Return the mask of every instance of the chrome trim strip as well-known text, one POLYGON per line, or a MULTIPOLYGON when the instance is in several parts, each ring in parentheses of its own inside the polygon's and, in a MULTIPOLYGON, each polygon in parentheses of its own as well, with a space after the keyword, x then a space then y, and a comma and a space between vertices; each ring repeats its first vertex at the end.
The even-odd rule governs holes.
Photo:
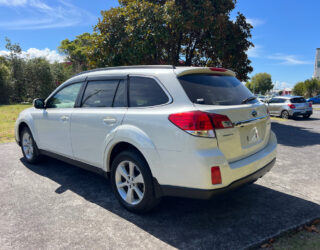
POLYGON ((236 122, 234 124, 235 127, 243 126, 252 124, 254 122, 258 122, 256 121, 264 119, 268 117, 269 117, 269 115, 265 115, 265 116, 258 117, 247 120, 236 122))

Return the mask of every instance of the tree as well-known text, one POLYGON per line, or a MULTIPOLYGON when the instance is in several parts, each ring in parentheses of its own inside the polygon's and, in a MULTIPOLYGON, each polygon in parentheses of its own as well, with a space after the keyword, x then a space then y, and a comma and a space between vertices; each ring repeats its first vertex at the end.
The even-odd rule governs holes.
POLYGON ((0 104, 7 104, 9 101, 10 90, 9 85, 9 76, 10 70, 9 72, 8 64, 5 59, 6 58, 0 57, 0 104))
POLYGON ((314 78, 310 79, 309 79, 305 81, 306 96, 309 97, 311 97, 318 94, 319 92, 320 94, 320 81, 314 78))
POLYGON ((235 7, 236 0, 205 0, 201 1, 187 0, 121 0, 119 7, 102 12, 102 18, 95 27, 96 35, 91 39, 92 43, 86 51, 89 58, 89 67, 98 67, 141 64, 165 64, 193 66, 216 66, 229 68, 235 71, 239 79, 243 81, 249 80, 247 74, 252 71, 246 52, 253 45, 250 41, 252 27, 240 12, 233 22, 230 18, 230 13, 235 7))
POLYGON ((72 64, 66 63, 60 63, 56 62, 50 65, 51 73, 53 78, 53 82, 54 82, 56 86, 58 86, 62 83, 68 79, 74 74, 72 64))
POLYGON ((52 75, 50 69, 50 64, 46 59, 42 58, 35 58, 27 61, 25 66, 24 75, 25 73, 26 93, 26 97, 29 102, 36 98, 45 98, 54 90, 56 86, 54 84, 52 75))
POLYGON ((12 88, 12 93, 10 97, 10 101, 15 103, 23 101, 23 100, 25 96, 25 89, 23 76, 23 72, 24 62, 22 58, 20 56, 22 50, 19 44, 12 44, 10 40, 11 39, 6 38, 6 46, 5 44, 6 49, 10 52, 9 58, 8 58, 10 65, 10 72, 9 83, 11 90, 12 88))
POLYGON ((92 45, 92 41, 95 36, 95 34, 92 35, 88 33, 85 33, 78 36, 72 42, 68 39, 63 40, 58 48, 60 52, 66 55, 67 55, 67 60, 72 63, 74 73, 75 72, 79 72, 85 70, 87 70, 88 66, 88 53, 89 49, 92 45))
POLYGON ((293 88, 293 94, 296 95, 300 96, 304 96, 306 92, 305 83, 303 82, 298 82, 293 88))
POLYGON ((253 93, 260 93, 264 95, 267 91, 271 90, 273 87, 271 76, 270 74, 266 73, 258 73, 251 78, 251 81, 247 82, 246 85, 253 93))
POLYGON ((296 83, 293 89, 293 93, 296 95, 308 97, 311 97, 320 93, 320 80, 313 78, 309 79, 308 79, 302 82, 298 82, 297 85, 296 83))

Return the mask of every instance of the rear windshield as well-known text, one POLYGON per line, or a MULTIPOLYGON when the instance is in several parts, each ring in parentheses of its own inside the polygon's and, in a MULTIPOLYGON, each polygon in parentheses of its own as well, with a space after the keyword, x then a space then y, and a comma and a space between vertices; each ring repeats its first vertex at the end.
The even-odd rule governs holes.
POLYGON ((297 97, 299 98, 293 98, 290 100, 292 104, 293 103, 305 103, 306 102, 305 98, 301 97, 297 97))
MULTIPOLYGON (((181 84, 189 98, 193 103, 208 105, 238 105, 243 103, 243 101, 250 97, 254 96, 241 82, 234 77, 230 76, 223 76, 203 74, 193 74, 189 75, 182 76, 178 78, 181 84)), ((246 103, 254 103, 259 102, 255 99, 246 103)))

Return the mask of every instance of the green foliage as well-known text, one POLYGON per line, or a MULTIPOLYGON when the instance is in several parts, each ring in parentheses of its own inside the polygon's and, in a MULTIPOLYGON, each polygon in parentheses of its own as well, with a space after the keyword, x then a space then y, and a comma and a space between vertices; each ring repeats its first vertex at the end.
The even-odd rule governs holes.
POLYGON ((251 81, 247 82, 246 85, 253 93, 260 93, 264 95, 267 91, 271 90, 273 87, 271 76, 270 74, 266 73, 258 73, 251 78, 251 81))
POLYGON ((320 80, 313 78, 312 79, 308 79, 303 82, 299 82, 294 86, 293 90, 293 94, 307 97, 311 97, 316 95, 320 93, 320 80))
POLYGON ((296 84, 295 85, 293 89, 293 94, 296 95, 300 96, 304 96, 306 92, 305 83, 303 82, 299 82, 296 84))
MULTIPOLYGON (((235 0, 206 0, 202 1, 186 0, 121 0, 119 7, 102 12, 102 17, 94 28, 98 33, 93 36, 86 52, 89 57, 89 67, 97 67, 142 64, 163 64, 205 66, 219 66, 233 69, 240 80, 244 81, 248 79, 247 74, 252 71, 246 52, 249 47, 254 45, 249 41, 252 27, 240 12, 234 21, 230 20, 230 13, 235 7, 235 0)), ((72 54, 67 50, 65 51, 71 58, 72 54)), ((77 40, 66 43, 69 45, 77 40)))
POLYGON ((55 86, 53 82, 53 78, 50 69, 50 64, 46 59, 42 58, 36 58, 26 61, 24 72, 25 76, 26 98, 27 101, 30 102, 36 97, 42 98, 46 98, 55 88, 55 86))
POLYGON ((17 103, 22 101, 25 96, 25 89, 23 76, 24 76, 23 70, 24 66, 24 62, 21 58, 20 55, 22 50, 19 44, 12 44, 10 40, 6 37, 6 48, 10 53, 8 60, 10 71, 10 77, 9 84, 11 89, 10 102, 12 102, 17 103))
POLYGON ((85 33, 78 36, 72 42, 68 39, 63 40, 58 48, 60 52, 66 55, 67 55, 67 57, 68 61, 72 62, 73 70, 75 72, 80 72, 88 69, 88 53, 91 46, 92 48, 93 39, 94 39, 96 35, 94 34, 85 33))
POLYGON ((52 64, 51 63, 50 67, 54 84, 56 85, 54 86, 58 86, 68 79, 74 74, 73 67, 74 66, 67 64, 69 63, 60 63, 56 62, 52 64))
POLYGON ((21 48, 18 44, 14 44, 6 37, 6 47, 10 52, 8 56, 4 57, 0 57, 0 104, 30 102, 35 98, 45 98, 60 84, 71 77, 75 72, 74 68, 71 63, 58 63, 58 62, 51 64, 44 58, 25 59, 21 57, 21 48))
POLYGON ((10 72, 7 64, 4 58, 0 57, 0 103, 5 104, 9 102, 10 87, 9 86, 9 76, 10 72))

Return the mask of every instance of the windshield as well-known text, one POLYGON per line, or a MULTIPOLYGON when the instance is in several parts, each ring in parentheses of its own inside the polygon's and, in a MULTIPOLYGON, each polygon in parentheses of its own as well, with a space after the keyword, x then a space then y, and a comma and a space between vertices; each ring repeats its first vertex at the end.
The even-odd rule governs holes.
POLYGON ((181 84, 189 98, 193 103, 208 105, 238 105, 243 103, 254 103, 258 102, 258 100, 251 98, 247 102, 243 102, 254 95, 247 89, 237 78, 230 76, 225 76, 202 74, 194 74, 182 76, 178 78, 181 84))

